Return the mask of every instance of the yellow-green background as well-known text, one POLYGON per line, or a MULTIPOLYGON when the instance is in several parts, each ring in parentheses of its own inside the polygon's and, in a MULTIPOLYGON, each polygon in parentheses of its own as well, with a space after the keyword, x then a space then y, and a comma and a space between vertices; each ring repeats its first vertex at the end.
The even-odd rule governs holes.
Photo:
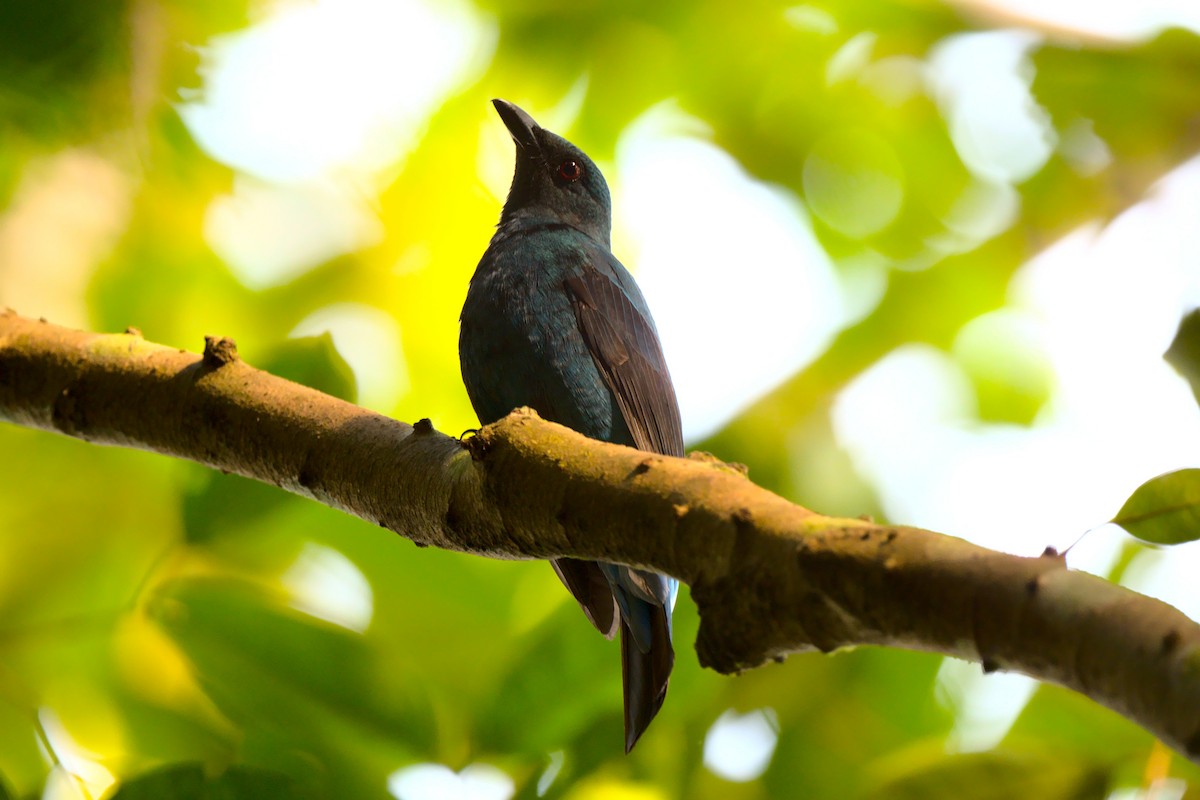
MULTIPOLYGON (((690 647, 698 622, 685 590, 677 614, 678 663, 664 710, 631 757, 621 754, 620 679, 616 648, 595 635, 545 565, 504 563, 432 551, 300 498, 153 455, 96 446, 4 425, 0 429, 0 797, 84 796, 108 782, 87 771, 95 763, 117 779, 121 797, 386 797, 388 776, 409 763, 491 764, 511 776, 518 797, 533 797, 553 752, 563 765, 544 796, 581 798, 976 797, 1100 798, 1163 771, 1148 734, 1076 695, 1044 687, 996 748, 958 755, 948 743, 956 715, 935 689, 939 657, 875 649, 799 657, 733 679, 700 670, 690 647), (367 577, 375 604, 363 635, 302 614, 278 579, 312 542, 339 551, 367 577), (780 730, 773 758, 761 777, 741 784, 721 779, 702 764, 705 733, 727 709, 774 709, 780 730)), ((241 0, 201 3, 164 0, 0 0, 0 222, 9 238, 55 247, 55 220, 76 221, 66 193, 60 213, 31 214, 21 193, 54 175, 110 201, 112 216, 81 225, 96 236, 59 275, 25 274, 20 247, 3 251, 0 284, 80 312, 69 323, 109 332, 136 325, 149 340, 196 350, 207 333, 234 337, 246 361, 340 395, 353 396, 353 375, 327 339, 288 340, 297 322, 330 303, 359 302, 393 316, 401 331, 410 387, 388 413, 457 433, 474 423, 457 371, 457 316, 469 277, 499 211, 477 176, 493 96, 521 96, 552 106, 588 76, 580 113, 567 134, 606 165, 623 128, 651 105, 667 99, 711 126, 711 138, 754 175, 804 197, 803 164, 823 135, 851 124, 884 137, 909 177, 899 219, 863 240, 813 222, 836 267, 866 247, 900 266, 930 253, 951 202, 969 181, 935 100, 924 93, 896 106, 856 81, 827 81, 828 62, 854 35, 874 33, 872 58, 923 57, 946 36, 1000 24, 950 3, 865 0, 808 4, 825 31, 785 23, 786 2, 483 2, 477 9, 497 26, 496 50, 480 76, 446 95, 401 168, 370 201, 387 233, 382 243, 332 260, 285 284, 257 291, 243 285, 204 240, 205 212, 236 177, 194 143, 174 104, 202 84, 197 47, 259 19, 265 9, 241 0)), ((1088 118, 1113 155, 1108 167, 1085 177, 1057 154, 1018 187, 1022 206, 1016 224, 961 253, 930 258, 928 268, 892 271, 884 298, 808 367, 696 447, 748 464, 755 481, 822 511, 879 512, 871 491, 836 450, 826 413, 838 389, 900 344, 919 341, 948 351, 963 324, 1006 303, 1009 277, 1030 257, 1081 222, 1107 219, 1140 198, 1153 181, 1196 152, 1200 133, 1200 39, 1170 29, 1140 44, 1052 38, 1031 49, 1034 95, 1057 127, 1088 118), (821 465, 820 480, 793 468, 797 458, 821 465)), ((1011 384, 984 369, 975 384, 982 420, 1030 423, 1052 388, 1011 384)), ((1194 781, 1196 770, 1175 757, 1166 769, 1194 781)), ((721 308, 695 309, 720 324, 721 308)), ((397 75, 397 92, 421 75, 397 75)))

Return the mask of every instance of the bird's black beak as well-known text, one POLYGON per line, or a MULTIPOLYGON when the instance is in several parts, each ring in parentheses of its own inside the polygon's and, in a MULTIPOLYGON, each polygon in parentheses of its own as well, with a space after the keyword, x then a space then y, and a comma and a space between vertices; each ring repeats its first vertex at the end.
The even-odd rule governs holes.
POLYGON ((524 111, 516 105, 502 99, 493 99, 493 104, 502 120, 508 129, 521 154, 530 157, 538 155, 541 148, 535 132, 541 130, 540 126, 524 111))

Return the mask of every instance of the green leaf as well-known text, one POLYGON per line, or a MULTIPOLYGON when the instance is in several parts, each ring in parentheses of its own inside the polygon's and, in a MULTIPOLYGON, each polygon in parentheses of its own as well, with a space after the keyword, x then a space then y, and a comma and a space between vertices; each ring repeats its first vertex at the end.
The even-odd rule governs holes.
POLYGON ((266 371, 350 402, 356 401, 356 380, 353 371, 337 350, 331 335, 326 332, 316 336, 289 339, 280 344, 261 367, 266 371))
POLYGON ((1181 320, 1174 339, 1164 355, 1165 360, 1188 382, 1195 396, 1200 400, 1200 309, 1194 309, 1181 320))
POLYGON ((892 800, 954 798, 967 797, 999 800, 1021 797, 1035 797, 1050 800, 1084 800, 1088 798, 1104 798, 1107 794, 1107 778, 1103 772, 1083 761, 1047 751, 1016 751, 1001 749, 985 752, 944 755, 940 743, 930 743, 926 747, 913 748, 893 754, 882 762, 882 770, 877 766, 877 782, 866 797, 892 800))
POLYGON ((1160 475, 1141 485, 1130 497, 1112 521, 1139 539, 1156 544, 1178 544, 1200 538, 1200 469, 1193 468, 1180 470, 1160 475))
POLYGON ((109 800, 257 800, 306 800, 318 796, 290 778, 276 772, 242 766, 232 767, 216 778, 206 778, 201 764, 189 763, 158 769, 123 783, 109 800))
POLYGON ((294 736, 305 742, 322 739, 309 733, 320 728, 323 736, 332 737, 336 721, 424 752, 433 738, 434 724, 425 687, 413 683, 403 665, 386 663, 365 637, 287 607, 279 593, 231 579, 199 578, 171 582, 150 604, 151 613, 193 664, 201 684, 228 719, 245 727, 268 728, 285 737, 294 736))
POLYGON ((1041 749, 1068 760, 1084 760, 1117 773, 1133 769, 1139 776, 1153 741, 1152 735, 1126 718, 1078 693, 1059 686, 1042 684, 1035 691, 1000 744, 1002 749, 1020 752, 1041 749))
POLYGON ((186 539, 193 543, 207 542, 220 535, 234 536, 242 534, 248 527, 260 524, 265 517, 287 503, 296 501, 295 497, 275 487, 235 475, 209 472, 202 486, 184 495, 181 501, 186 539))
POLYGON ((110 800, 140 800, 144 798, 156 798, 160 800, 197 800, 208 795, 202 764, 190 763, 155 770, 123 783, 118 790, 111 796, 110 800))

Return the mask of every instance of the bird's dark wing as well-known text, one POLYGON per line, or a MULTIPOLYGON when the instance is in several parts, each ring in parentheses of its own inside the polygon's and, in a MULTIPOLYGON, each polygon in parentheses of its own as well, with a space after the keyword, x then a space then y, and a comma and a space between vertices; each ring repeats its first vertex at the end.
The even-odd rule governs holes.
POLYGON ((624 420, 638 449, 674 456, 684 456, 681 418, 676 398, 656 331, 646 314, 637 307, 625 291, 613 278, 590 263, 579 272, 567 278, 565 285, 572 302, 583 338, 605 382, 614 395, 624 420))
POLYGON ((617 602, 609 583, 598 563, 568 558, 551 559, 551 565, 560 579, 579 603, 588 619, 605 637, 611 639, 617 631, 620 618, 617 602))

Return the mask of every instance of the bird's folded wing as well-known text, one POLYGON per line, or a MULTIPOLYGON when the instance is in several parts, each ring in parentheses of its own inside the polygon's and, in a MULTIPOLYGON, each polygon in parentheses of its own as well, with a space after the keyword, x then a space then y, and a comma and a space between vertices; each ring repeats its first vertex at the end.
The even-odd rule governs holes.
POLYGON ((634 304, 623 289, 608 275, 589 263, 578 273, 567 278, 565 283, 585 342, 606 384, 613 393, 636 448, 673 456, 684 456, 681 418, 675 394, 657 335, 651 322, 634 304))
POLYGON ((612 639, 617 630, 620 620, 616 599, 600 566, 597 562, 586 561, 568 558, 551 559, 552 567, 561 580, 581 606, 590 622, 607 638, 612 639))

